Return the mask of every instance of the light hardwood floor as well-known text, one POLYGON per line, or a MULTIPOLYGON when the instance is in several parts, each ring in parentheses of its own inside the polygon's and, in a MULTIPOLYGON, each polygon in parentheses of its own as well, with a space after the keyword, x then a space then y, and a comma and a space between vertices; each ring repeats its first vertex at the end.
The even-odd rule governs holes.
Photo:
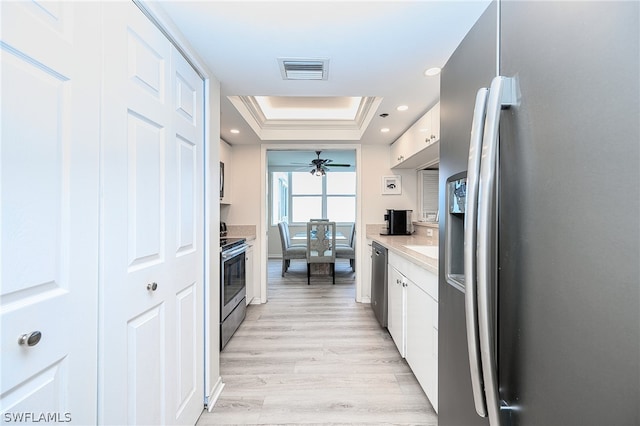
POLYGON ((311 286, 306 285, 306 262, 292 259, 290 268, 284 279, 280 277, 281 261, 269 260, 268 304, 248 306, 247 317, 221 354, 221 374, 225 387, 212 412, 204 412, 196 425, 249 424, 393 424, 437 425, 437 416, 406 362, 400 356, 387 331, 379 326, 369 304, 355 303, 355 279, 347 261, 339 261, 336 270, 336 284, 332 286, 330 276, 311 276, 311 286))

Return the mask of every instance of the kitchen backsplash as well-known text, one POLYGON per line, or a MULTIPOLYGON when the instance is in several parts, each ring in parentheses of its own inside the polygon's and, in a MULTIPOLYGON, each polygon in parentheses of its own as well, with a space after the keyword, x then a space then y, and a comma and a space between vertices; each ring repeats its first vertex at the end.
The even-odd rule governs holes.
POLYGON ((230 237, 243 237, 249 239, 256 239, 256 225, 227 225, 227 235, 230 237))
MULTIPOLYGON (((438 223, 414 222, 414 231, 413 235, 426 238, 428 240, 427 243, 431 245, 438 245, 439 238, 439 234, 438 223)), ((386 229, 386 224, 366 224, 366 235, 376 235, 386 229)))

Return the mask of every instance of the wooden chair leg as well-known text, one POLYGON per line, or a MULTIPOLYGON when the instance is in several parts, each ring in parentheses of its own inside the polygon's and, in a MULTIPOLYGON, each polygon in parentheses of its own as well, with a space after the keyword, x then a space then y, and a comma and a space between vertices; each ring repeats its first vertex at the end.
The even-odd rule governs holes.
POLYGON ((282 263, 282 271, 281 276, 284 277, 284 275, 287 269, 287 260, 283 258, 282 263))
POLYGON ((332 282, 335 286, 335 263, 331 263, 332 277, 332 282))
POLYGON ((307 277, 308 285, 310 285, 310 263, 307 263, 307 277))

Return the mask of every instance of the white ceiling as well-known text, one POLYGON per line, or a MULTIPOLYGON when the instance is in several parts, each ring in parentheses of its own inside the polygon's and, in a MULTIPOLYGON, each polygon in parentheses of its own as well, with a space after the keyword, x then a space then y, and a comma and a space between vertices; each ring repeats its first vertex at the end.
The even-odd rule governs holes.
MULTIPOLYGON (((375 96, 383 99, 361 140, 362 144, 391 144, 439 99, 439 77, 424 77, 427 68, 444 66, 452 52, 487 6, 490 0, 464 1, 449 0, 431 1, 231 1, 222 1, 165 1, 157 3, 175 23, 221 84, 221 137, 231 144, 260 144, 260 139, 227 98, 231 96, 375 96), (277 58, 294 58, 329 58, 329 75, 327 81, 283 81, 277 58), (400 105, 410 106, 407 111, 399 112, 395 109, 400 105), (389 133, 380 133, 381 127, 389 127, 389 133), (230 133, 231 128, 240 129, 239 135, 230 133), (383 113, 390 114, 385 118, 379 117, 383 113)), ((281 142, 288 143, 308 143, 312 146, 324 143, 309 134, 301 140, 281 142)), ((269 143, 281 143, 271 139, 269 143)))

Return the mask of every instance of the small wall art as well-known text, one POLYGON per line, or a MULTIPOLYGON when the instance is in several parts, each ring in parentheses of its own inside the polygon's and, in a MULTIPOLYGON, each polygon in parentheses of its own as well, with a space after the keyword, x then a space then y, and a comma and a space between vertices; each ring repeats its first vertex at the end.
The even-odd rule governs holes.
POLYGON ((401 194, 401 176, 382 176, 382 195, 397 195, 401 194))

